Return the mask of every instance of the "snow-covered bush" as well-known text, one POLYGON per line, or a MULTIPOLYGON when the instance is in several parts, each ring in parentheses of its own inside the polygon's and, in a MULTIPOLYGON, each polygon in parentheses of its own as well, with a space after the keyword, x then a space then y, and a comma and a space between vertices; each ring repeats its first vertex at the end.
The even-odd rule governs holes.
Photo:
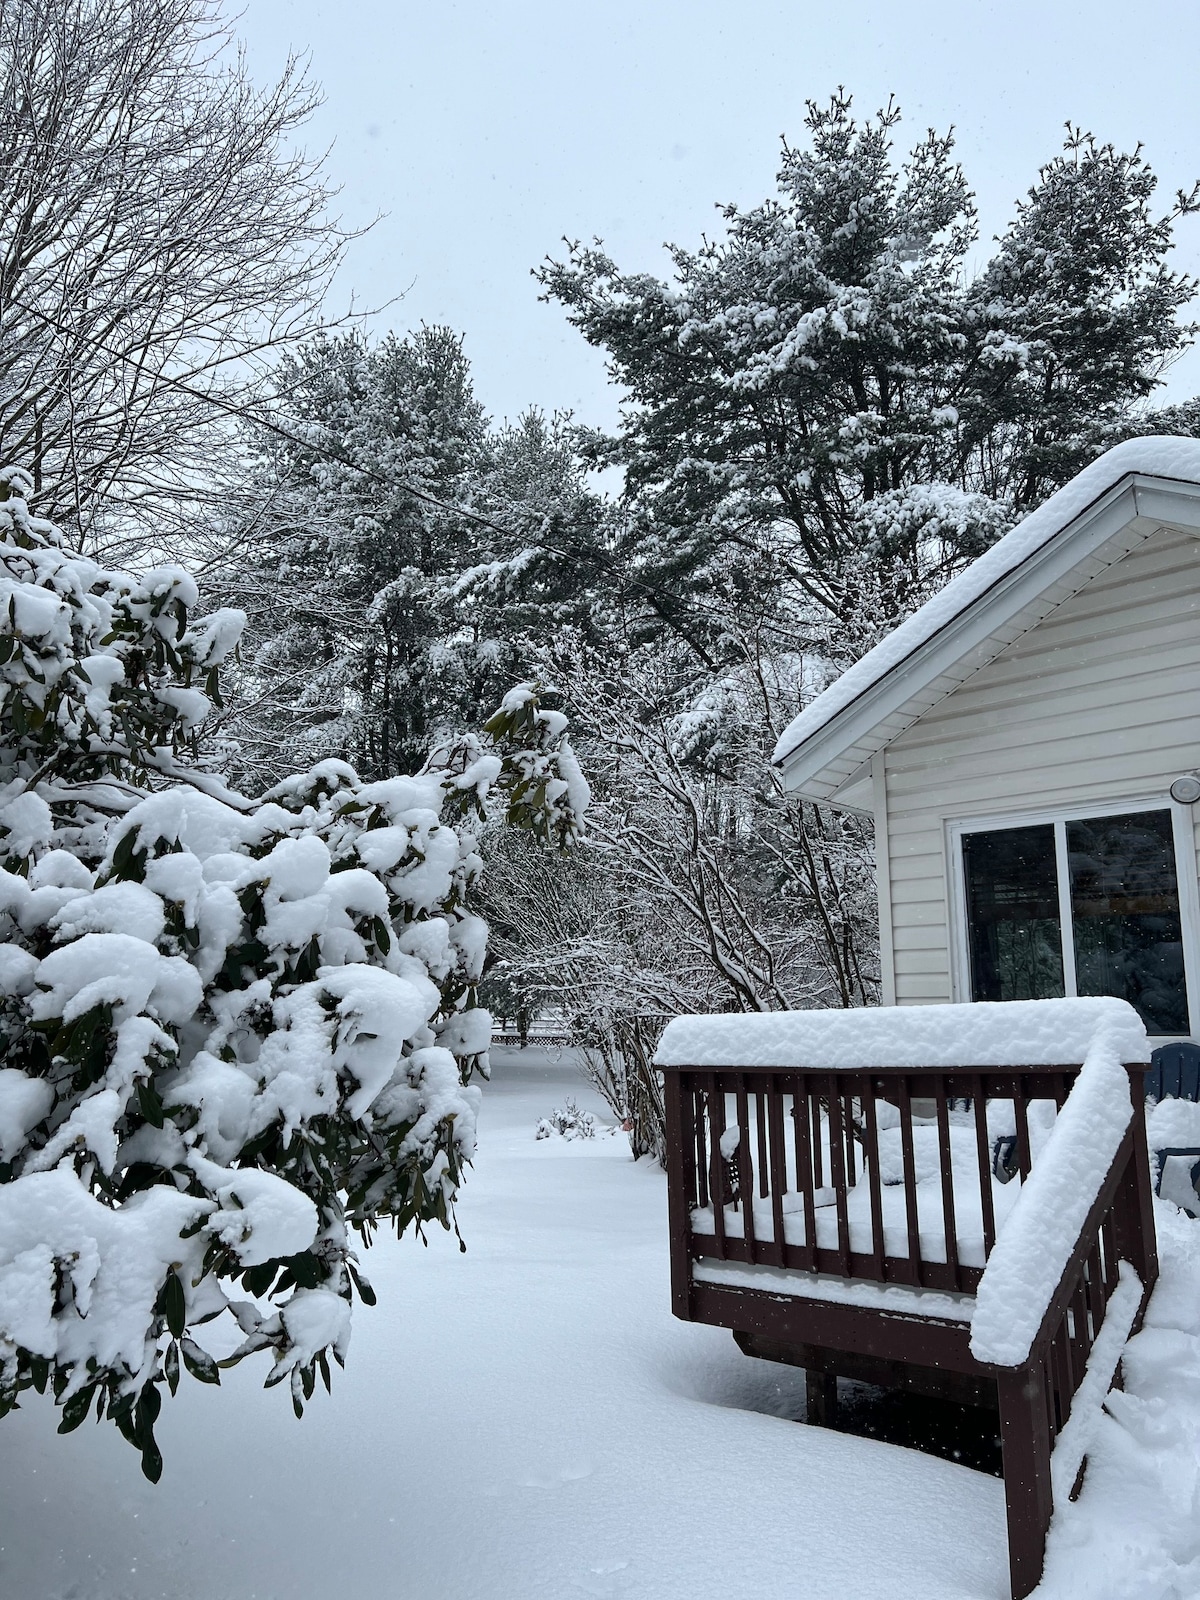
POLYGON ((66 551, 56 530, 28 512, 26 475, 8 468, 0 476, 0 1414, 27 1388, 54 1388, 64 1432, 82 1423, 94 1400, 138 1449, 151 1479, 162 1471, 153 1431, 164 1380, 174 1393, 182 1366, 202 1381, 219 1382, 218 1362, 193 1337, 197 1327, 228 1311, 244 1337, 231 1359, 270 1349, 269 1384, 289 1379, 297 1413, 349 1340, 352 1289, 373 1302, 350 1244, 380 1223, 451 1226, 455 1193, 473 1149, 479 1090, 468 1080, 485 1066, 491 1019, 475 1002, 487 930, 467 902, 480 868, 474 832, 490 793, 544 842, 570 843, 587 795, 558 714, 541 710, 530 685, 510 693, 486 732, 439 752, 419 775, 364 784, 347 764, 330 760, 250 802, 187 762, 243 620, 232 610, 189 621, 197 590, 185 570, 165 567, 133 578, 66 551))
POLYGON ((548 1117, 541 1118, 535 1128, 535 1139, 542 1140, 558 1135, 568 1140, 593 1139, 596 1134, 596 1119, 590 1111, 580 1109, 573 1097, 567 1097, 563 1106, 552 1110, 548 1117))

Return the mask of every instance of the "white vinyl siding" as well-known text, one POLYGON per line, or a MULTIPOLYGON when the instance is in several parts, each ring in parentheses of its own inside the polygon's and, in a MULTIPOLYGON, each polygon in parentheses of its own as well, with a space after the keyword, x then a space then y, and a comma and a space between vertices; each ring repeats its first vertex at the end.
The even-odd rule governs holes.
POLYGON ((1162 797, 1178 774, 1200 766, 1200 540, 1165 528, 1110 567, 941 701, 888 747, 882 757, 887 811, 887 867, 896 1001, 903 1004, 948 1001, 952 995, 946 849, 948 820, 1061 810, 1162 797))

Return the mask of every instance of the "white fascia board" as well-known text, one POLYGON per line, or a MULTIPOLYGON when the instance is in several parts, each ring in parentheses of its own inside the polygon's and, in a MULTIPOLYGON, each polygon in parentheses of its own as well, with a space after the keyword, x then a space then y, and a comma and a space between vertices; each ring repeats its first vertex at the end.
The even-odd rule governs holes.
MULTIPOLYGON (((1190 531, 1200 530, 1200 486, 1130 473, 1096 501, 895 666, 779 762, 786 789, 835 804, 833 797, 850 779, 824 778, 827 768, 852 745, 867 744, 877 751, 898 735, 873 739, 882 722, 909 706, 922 690, 986 644, 988 637, 1103 546, 1133 524, 1141 521, 1143 538, 1165 523, 1190 531)), ((936 693, 928 703, 909 710, 904 719, 907 728, 942 697, 936 693)), ((1007 642, 972 664, 971 672, 1008 646, 1007 642)))

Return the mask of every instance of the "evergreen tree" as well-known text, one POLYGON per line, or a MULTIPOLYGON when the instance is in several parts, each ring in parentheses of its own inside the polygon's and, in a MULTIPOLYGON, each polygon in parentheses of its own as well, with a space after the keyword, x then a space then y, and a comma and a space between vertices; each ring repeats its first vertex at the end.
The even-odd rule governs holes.
POLYGON ((419 773, 372 784, 336 760, 288 777, 256 803, 230 791, 191 760, 194 735, 219 697, 218 671, 238 642, 243 616, 219 610, 195 622, 196 584, 177 566, 131 575, 99 568, 27 508, 31 476, 11 467, 0 474, 0 1416, 49 1383, 68 1432, 96 1405, 140 1451, 149 1478, 163 1468, 153 1432, 164 1382, 174 1393, 184 1368, 202 1382, 219 1383, 219 1366, 195 1337, 201 1325, 228 1315, 245 1336, 231 1360, 271 1350, 270 1384, 288 1380, 297 1414, 346 1349, 353 1293, 374 1302, 351 1243, 380 1227, 451 1226, 454 1197, 472 1153, 479 1091, 469 1080, 486 1062, 491 1020, 477 1002, 487 928, 470 906, 481 865, 476 836, 490 795, 507 821, 561 846, 575 839, 587 794, 557 713, 541 710, 529 685, 511 691, 488 724, 489 742, 467 737, 432 753, 419 773))
POLYGON ((318 340, 281 366, 278 378, 280 428, 256 435, 257 465, 242 505, 229 516, 223 533, 230 552, 218 585, 248 610, 250 620, 235 697, 225 728, 230 764, 239 781, 261 784, 303 760, 335 755, 377 778, 421 762, 432 741, 477 723, 504 690, 528 674, 530 638, 586 616, 576 559, 580 544, 594 548, 600 508, 587 490, 565 423, 531 412, 510 427, 490 428, 474 395, 461 339, 445 328, 427 328, 375 344, 357 336, 318 340))
POLYGON ((1194 194, 1162 218, 1150 211, 1155 179, 1139 152, 1125 156, 1072 132, 1064 154, 1047 165, 982 277, 971 283, 965 265, 977 232, 973 201, 949 137, 930 133, 898 167, 892 153, 895 107, 859 124, 841 92, 826 106, 809 105, 807 147, 784 146, 777 197, 751 210, 723 207, 725 234, 694 252, 674 247, 675 282, 621 272, 600 246, 573 246, 566 261, 543 266, 541 283, 590 342, 603 350, 626 398, 618 436, 590 441, 595 458, 625 468, 627 508, 626 568, 646 595, 646 633, 668 624, 709 664, 722 658, 722 618, 729 613, 776 622, 797 642, 814 642, 836 659, 854 655, 1122 432, 1155 427, 1144 406, 1165 366, 1192 337, 1178 316, 1195 286, 1167 265, 1174 217, 1194 207, 1194 194))

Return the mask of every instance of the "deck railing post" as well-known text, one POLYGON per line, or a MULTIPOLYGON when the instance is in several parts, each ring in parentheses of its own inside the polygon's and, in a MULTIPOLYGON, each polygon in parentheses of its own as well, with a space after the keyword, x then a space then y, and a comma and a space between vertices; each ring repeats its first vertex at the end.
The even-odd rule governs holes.
MULTIPOLYGON (((690 1083, 685 1094, 681 1071, 668 1068, 663 1072, 665 1140, 665 1161, 668 1183, 668 1215, 672 1309, 675 1316, 688 1321, 692 1314, 692 1282, 689 1237, 689 1208, 691 1199, 686 1182, 685 1142, 695 1139, 695 1130, 692 1124, 694 1097, 690 1083)), ((720 1205, 722 1196, 714 1196, 714 1205, 720 1205)))
POLYGON ((1024 1367, 1000 1375, 997 1380, 1007 1518, 1012 1600, 1023 1600, 1036 1588, 1042 1576, 1046 1538, 1053 1509, 1045 1352, 1040 1352, 1024 1367))
POLYGON ((1131 1097, 1134 1109, 1132 1125, 1132 1152, 1116 1195, 1113 1211, 1114 1240, 1118 1259, 1127 1261, 1137 1273, 1143 1285, 1142 1307, 1134 1324, 1134 1332, 1140 1327, 1141 1313, 1158 1278, 1158 1264, 1153 1206, 1153 1194, 1144 1124, 1144 1069, 1132 1066, 1129 1070, 1131 1097))

